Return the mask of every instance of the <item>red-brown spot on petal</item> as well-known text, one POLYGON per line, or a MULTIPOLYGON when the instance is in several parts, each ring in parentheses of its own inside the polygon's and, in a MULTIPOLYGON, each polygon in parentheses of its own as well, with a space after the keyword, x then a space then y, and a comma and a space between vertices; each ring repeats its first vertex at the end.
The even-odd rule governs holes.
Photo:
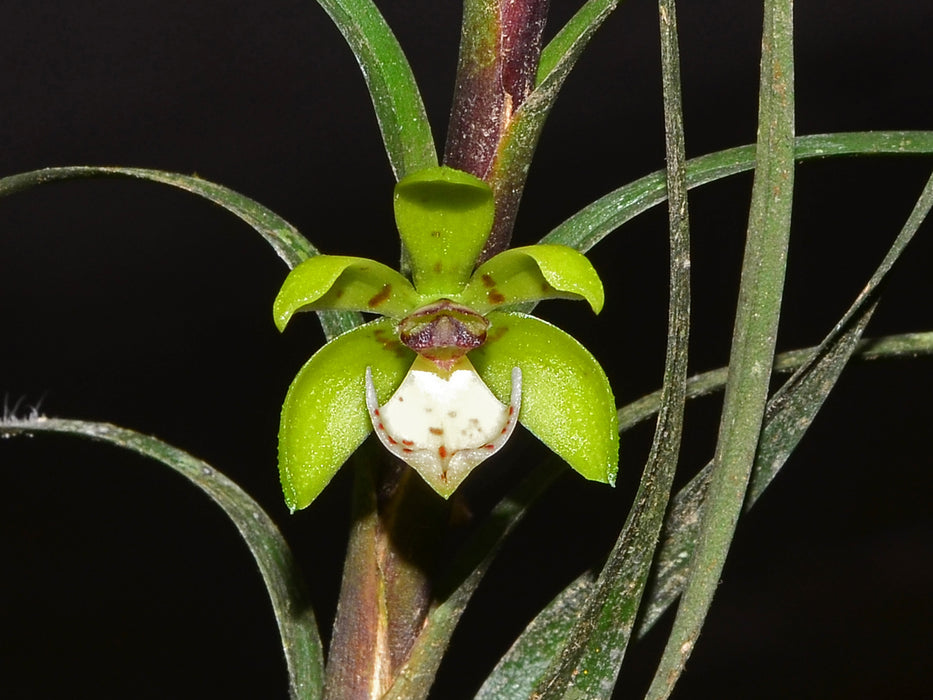
POLYGON ((442 459, 447 457, 447 451, 445 446, 441 445, 438 449, 438 453, 439 455, 442 459))
POLYGON ((442 428, 433 427, 429 427, 429 432, 434 435, 442 435, 444 431, 443 430, 442 428))
POLYGON ((486 273, 487 274, 482 275, 481 280, 484 286, 488 288, 494 287, 496 283, 490 274, 486 273))
POLYGON ((391 284, 386 283, 379 292, 369 299, 367 303, 369 308, 375 308, 388 300, 391 293, 391 284))
POLYGON ((506 301, 506 297, 499 292, 493 289, 488 292, 487 297, 490 303, 495 304, 501 304, 506 301))
POLYGON ((409 440, 402 440, 402 443, 407 446, 411 446, 415 443, 413 441, 409 440))
POLYGON ((443 268, 442 261, 439 260, 434 263, 432 270, 437 274, 441 273, 443 268))

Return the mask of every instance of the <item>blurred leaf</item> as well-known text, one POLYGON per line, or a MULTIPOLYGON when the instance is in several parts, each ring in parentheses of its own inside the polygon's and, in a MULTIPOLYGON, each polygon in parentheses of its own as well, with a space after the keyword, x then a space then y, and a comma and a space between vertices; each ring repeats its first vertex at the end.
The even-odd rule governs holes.
POLYGON ((317 0, 329 15, 351 48, 361 68, 372 100, 388 157, 396 180, 414 172, 437 165, 436 150, 421 95, 407 59, 395 36, 376 6, 371 0, 317 0))
MULTIPOLYGON (((586 252, 606 236, 639 214, 663 202, 667 198, 664 170, 654 172, 605 195, 573 215, 541 239, 540 243, 559 243, 573 247, 582 252, 586 252)), ((859 132, 802 136, 796 138, 794 158, 799 161, 845 155, 900 154, 933 155, 933 131, 890 131, 886 132, 859 132)), ((750 145, 720 151, 689 160, 687 164, 688 187, 693 188, 735 174, 755 168, 755 145, 750 145)))
POLYGON ((105 442, 158 461, 182 475, 208 495, 231 519, 254 557, 270 596, 277 621, 289 672, 291 694, 293 698, 316 699, 321 697, 323 682, 323 653, 314 615, 309 603, 305 584, 291 552, 274 522, 250 496, 234 483, 206 463, 177 448, 152 437, 106 423, 58 419, 31 416, 25 419, 5 417, 0 422, 0 437, 46 433, 58 433, 105 442))
MULTIPOLYGON (((291 268, 308 258, 319 254, 316 248, 301 235, 296 228, 275 213, 240 193, 198 177, 157 170, 115 167, 75 166, 36 170, 0 178, 0 197, 21 191, 37 185, 63 180, 94 177, 127 177, 155 182, 172 186, 200 196, 220 206, 237 216, 266 239, 283 261, 291 268)), ((359 313, 342 311, 321 311, 319 315, 325 336, 329 339, 362 323, 362 318, 359 313)))
POLYGON ((646 696, 647 700, 658 700, 669 697, 691 653, 711 605, 732 540, 759 445, 766 406, 781 308, 792 211, 794 174, 794 81, 792 0, 765 0, 760 79, 756 167, 729 369, 712 477, 701 517, 700 531, 691 560, 691 569, 664 652, 646 696))

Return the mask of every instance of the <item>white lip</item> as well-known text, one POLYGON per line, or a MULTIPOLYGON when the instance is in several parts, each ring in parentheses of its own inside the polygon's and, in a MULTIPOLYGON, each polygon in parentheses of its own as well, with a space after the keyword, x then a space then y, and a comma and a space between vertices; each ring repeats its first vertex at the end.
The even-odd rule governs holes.
POLYGON ((414 468, 439 494, 448 497, 474 468, 501 448, 511 435, 516 424, 521 402, 521 369, 513 368, 510 405, 506 406, 497 400, 479 376, 465 355, 448 371, 441 370, 433 363, 418 356, 401 384, 384 406, 379 406, 370 368, 366 369, 366 402, 376 434, 388 450, 414 468))

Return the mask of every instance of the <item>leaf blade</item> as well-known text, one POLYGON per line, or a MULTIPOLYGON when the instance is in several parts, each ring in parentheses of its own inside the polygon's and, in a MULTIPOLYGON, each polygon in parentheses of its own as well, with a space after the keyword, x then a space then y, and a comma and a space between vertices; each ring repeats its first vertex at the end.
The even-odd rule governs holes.
POLYGON ((416 171, 438 165, 436 149, 421 95, 407 59, 397 39, 372 0, 317 0, 328 14, 352 50, 363 73, 373 104, 388 157, 396 180, 416 171))
POLYGON ((106 423, 48 418, 37 416, 24 419, 3 419, 0 423, 0 435, 7 436, 56 433, 85 438, 110 444, 155 460, 171 468, 207 494, 232 520, 256 561, 270 596, 280 633, 288 667, 292 697, 316 700, 322 696, 323 678, 323 652, 313 611, 309 605, 305 584, 290 549, 272 519, 254 500, 232 481, 206 463, 181 450, 153 437, 106 423))
MULTIPOLYGON (((539 243, 557 243, 569 246, 586 253, 603 238, 639 214, 665 201, 666 187, 663 170, 658 170, 605 195, 571 216, 541 239, 539 243)), ((933 131, 887 131, 883 132, 857 132, 798 136, 795 141, 795 159, 800 162, 821 158, 851 155, 933 155, 933 131)), ((728 176, 751 170, 755 167, 755 145, 748 145, 720 151, 691 159, 687 163, 688 188, 692 189, 728 176)))
MULTIPOLYGON (((198 177, 158 170, 135 168, 95 166, 73 166, 36 170, 0 178, 0 197, 18 192, 42 184, 71 179, 97 177, 125 177, 165 184, 197 195, 229 211, 250 226, 270 244, 278 255, 291 269, 306 259, 319 254, 318 250, 293 226, 281 217, 257 202, 233 190, 198 177)), ((363 319, 358 313, 339 311, 323 311, 318 314, 326 337, 330 339, 361 324, 363 319)))

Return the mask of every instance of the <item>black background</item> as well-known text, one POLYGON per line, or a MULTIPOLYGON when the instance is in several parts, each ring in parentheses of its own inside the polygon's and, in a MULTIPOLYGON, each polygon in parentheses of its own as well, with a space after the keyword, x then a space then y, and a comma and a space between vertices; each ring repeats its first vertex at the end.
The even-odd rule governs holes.
MULTIPOLYGON (((322 340, 310 315, 281 337, 271 323, 270 304, 287 270, 253 230, 213 205, 164 186, 125 181, 85 181, 43 187, 0 201, 0 396, 51 415, 111 421, 158 436, 209 461, 247 489, 280 523, 303 563, 324 629, 332 618, 348 521, 349 472, 341 472, 315 506, 290 518, 281 500, 274 463, 278 405, 293 374, 322 340)), ((214 2, 75 0, 67 3, 0 3, 0 176, 56 164, 120 164, 196 173, 249 195, 287 218, 325 252, 370 256, 393 265, 398 253, 389 200, 393 182, 363 81, 351 54, 321 8, 308 0, 214 2)), ((0 694, 8 698, 91 696, 108 698, 285 697, 286 683, 273 617, 252 560, 223 514, 169 469, 105 447, 56 436, 1 444, 0 694)), ((709 620, 675 698, 925 698, 933 685, 931 646, 930 402, 933 362, 929 358, 851 366, 782 475, 741 527, 709 620)), ((515 242, 529 244, 598 195, 664 165, 655 6, 630 0, 611 17, 571 76, 544 133, 519 215, 515 242)), ((797 133, 932 127, 933 4, 913 1, 826 1, 797 3, 797 133)), ((619 486, 613 491, 568 474, 520 528, 478 593, 457 634, 436 688, 436 698, 466 698, 539 606, 610 547, 625 516, 652 434, 648 425, 624 436, 619 486)), ((888 158, 806 163, 800 168, 780 350, 817 343, 854 298, 907 216, 929 170, 929 158, 888 158)), ((579 304, 553 302, 539 311, 577 336, 604 363, 620 404, 659 385, 666 319, 666 214, 660 207, 608 237, 591 255, 607 286, 607 308, 597 320, 579 304)), ((755 140, 759 3, 708 1, 680 7, 688 154, 695 155, 755 140)), ((694 258, 693 372, 721 366, 727 358, 751 177, 742 176, 696 190, 691 197, 694 258)), ((437 139, 442 141, 456 61, 459 3, 381 2, 418 76, 437 139)), ((891 283, 870 331, 875 334, 933 329, 929 267, 933 246, 927 224, 891 283)), ((681 481, 712 454, 720 403, 714 398, 697 401, 689 411, 681 481)), ((630 650, 617 697, 641 697, 662 646, 668 619, 648 640, 630 650)), ((538 460, 545 452, 527 436, 510 453, 518 461, 538 460)), ((551 34, 579 3, 553 2, 551 34)))

